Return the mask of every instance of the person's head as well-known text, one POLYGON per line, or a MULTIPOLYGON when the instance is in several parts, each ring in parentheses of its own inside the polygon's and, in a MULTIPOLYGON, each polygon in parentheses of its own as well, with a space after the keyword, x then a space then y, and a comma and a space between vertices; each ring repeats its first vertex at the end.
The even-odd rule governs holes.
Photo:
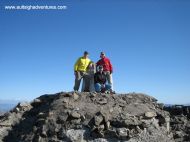
POLYGON ((101 59, 105 57, 105 53, 103 51, 102 53, 101 51, 100 56, 101 59))
POLYGON ((89 54, 87 51, 84 51, 84 56, 82 57, 87 58, 88 58, 89 54))
POLYGON ((103 72, 103 66, 99 65, 101 66, 98 66, 98 70, 99 72, 103 72))

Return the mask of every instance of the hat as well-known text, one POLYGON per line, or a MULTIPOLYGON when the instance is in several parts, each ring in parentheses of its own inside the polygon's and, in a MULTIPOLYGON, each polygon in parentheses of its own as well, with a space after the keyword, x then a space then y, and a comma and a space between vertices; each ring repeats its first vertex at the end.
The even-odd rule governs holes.
POLYGON ((105 55, 105 53, 103 52, 99 53, 102 55, 105 55))
POLYGON ((84 51, 84 54, 86 55, 90 54, 86 51, 84 51))

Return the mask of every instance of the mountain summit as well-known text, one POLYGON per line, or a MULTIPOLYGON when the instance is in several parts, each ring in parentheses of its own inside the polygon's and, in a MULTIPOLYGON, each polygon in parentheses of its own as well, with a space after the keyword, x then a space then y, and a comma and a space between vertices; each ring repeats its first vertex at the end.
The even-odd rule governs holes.
POLYGON ((130 94, 105 94, 93 92, 59 92, 61 93, 40 96, 29 103, 19 103, 14 109, 0 117, 0 141, 15 142, 113 142, 119 141, 138 142, 143 142, 147 141, 152 142, 170 142, 174 141, 173 135, 170 129, 170 116, 169 112, 163 110, 163 104, 159 104, 156 99, 144 94, 128 93, 130 94))

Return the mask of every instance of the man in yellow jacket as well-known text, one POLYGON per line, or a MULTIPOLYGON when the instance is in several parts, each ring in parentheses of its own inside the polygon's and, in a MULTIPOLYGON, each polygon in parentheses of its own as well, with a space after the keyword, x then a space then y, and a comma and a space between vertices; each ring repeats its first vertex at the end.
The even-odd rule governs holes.
POLYGON ((75 64, 74 67, 75 80, 74 91, 78 91, 79 90, 81 79, 82 81, 82 78, 86 85, 85 86, 84 92, 85 91, 89 91, 89 87, 88 82, 89 81, 87 71, 88 67, 91 63, 91 60, 88 58, 89 54, 87 51, 85 51, 83 57, 78 58, 78 59, 75 64))

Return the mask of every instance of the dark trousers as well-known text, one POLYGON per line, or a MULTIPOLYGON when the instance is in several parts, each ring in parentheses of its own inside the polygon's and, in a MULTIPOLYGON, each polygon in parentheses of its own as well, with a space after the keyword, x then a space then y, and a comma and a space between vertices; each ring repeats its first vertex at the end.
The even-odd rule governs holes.
POLYGON ((85 86, 84 91, 87 91, 85 92, 89 91, 89 86, 90 82, 89 84, 89 78, 87 73, 86 72, 78 71, 77 71, 75 75, 75 80, 74 91, 78 91, 80 86, 80 85, 82 78, 85 83, 85 86))

